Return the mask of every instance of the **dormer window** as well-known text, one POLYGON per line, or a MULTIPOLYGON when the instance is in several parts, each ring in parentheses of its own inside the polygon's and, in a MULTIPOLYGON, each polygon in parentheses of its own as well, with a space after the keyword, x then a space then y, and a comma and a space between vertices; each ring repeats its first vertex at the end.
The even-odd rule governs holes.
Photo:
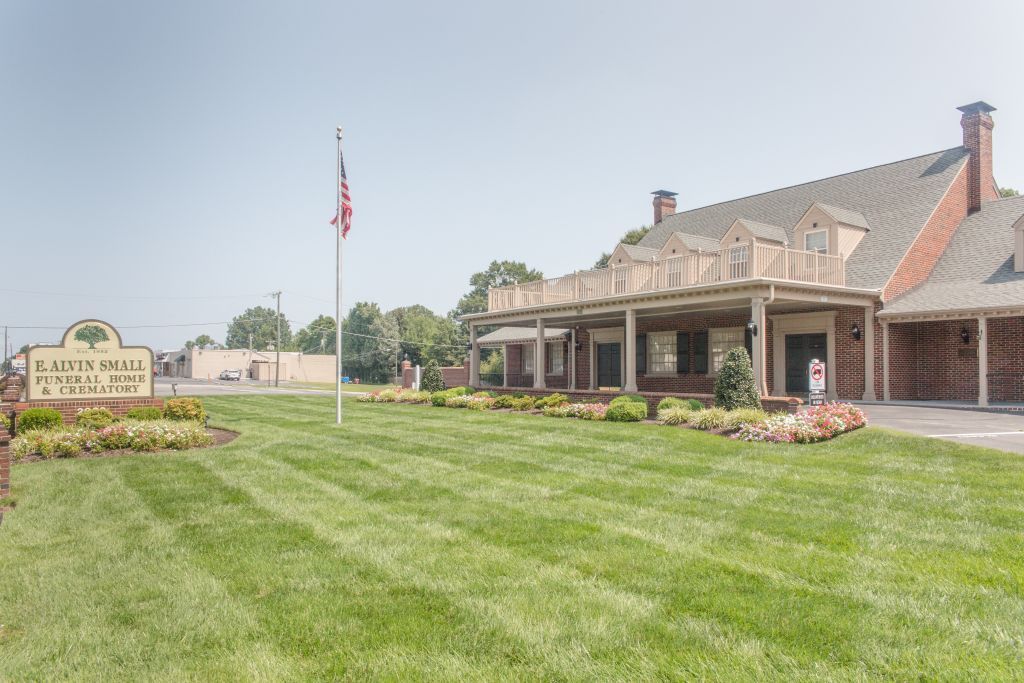
POLYGON ((823 229, 821 230, 808 231, 804 235, 804 251, 826 254, 828 253, 828 230, 823 229))

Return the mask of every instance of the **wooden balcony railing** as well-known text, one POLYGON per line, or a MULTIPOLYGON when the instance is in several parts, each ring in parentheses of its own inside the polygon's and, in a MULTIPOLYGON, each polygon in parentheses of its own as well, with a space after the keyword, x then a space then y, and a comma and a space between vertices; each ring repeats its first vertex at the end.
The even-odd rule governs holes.
POLYGON ((845 285, 844 257, 792 249, 756 243, 732 246, 718 251, 697 253, 665 259, 597 270, 582 271, 559 277, 490 289, 488 293, 488 310, 494 312, 539 305, 593 300, 613 296, 668 290, 721 282, 761 278, 840 286, 845 285))

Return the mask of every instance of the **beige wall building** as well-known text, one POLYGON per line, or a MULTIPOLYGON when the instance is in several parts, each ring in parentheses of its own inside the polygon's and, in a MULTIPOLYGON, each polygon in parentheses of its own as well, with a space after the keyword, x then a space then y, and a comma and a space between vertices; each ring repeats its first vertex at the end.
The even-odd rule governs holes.
MULTIPOLYGON (((253 351, 245 349, 193 349, 159 353, 157 358, 158 370, 162 375, 198 379, 216 379, 224 370, 240 370, 243 377, 263 381, 274 380, 277 353, 253 351)), ((334 355, 319 355, 296 352, 280 352, 280 380, 330 383, 334 382, 336 360, 334 355)))

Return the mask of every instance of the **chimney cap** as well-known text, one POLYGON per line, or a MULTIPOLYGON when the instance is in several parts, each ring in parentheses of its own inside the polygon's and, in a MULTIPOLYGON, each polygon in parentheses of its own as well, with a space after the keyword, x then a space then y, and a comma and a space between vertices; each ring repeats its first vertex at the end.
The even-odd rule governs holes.
POLYGON ((665 197, 669 198, 677 196, 678 193, 665 190, 659 190, 651 192, 651 194, 658 197, 665 197))
POLYGON ((983 101, 979 101, 956 108, 965 115, 968 115, 978 113, 987 114, 996 110, 996 108, 983 101))

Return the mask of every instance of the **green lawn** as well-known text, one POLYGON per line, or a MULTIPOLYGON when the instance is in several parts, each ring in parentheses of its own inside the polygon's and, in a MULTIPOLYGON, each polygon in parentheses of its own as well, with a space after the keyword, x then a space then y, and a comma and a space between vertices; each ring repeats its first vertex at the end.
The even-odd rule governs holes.
POLYGON ((7 679, 448 679, 861 679, 882 678, 1003 679, 1024 676, 1024 460, 1016 455, 867 429, 826 444, 800 447, 754 446, 676 428, 347 402, 345 426, 334 427, 332 397, 275 395, 207 398, 215 423, 244 432, 230 446, 184 453, 57 461, 14 466, 12 475, 18 506, 0 525, 0 677, 7 679))

